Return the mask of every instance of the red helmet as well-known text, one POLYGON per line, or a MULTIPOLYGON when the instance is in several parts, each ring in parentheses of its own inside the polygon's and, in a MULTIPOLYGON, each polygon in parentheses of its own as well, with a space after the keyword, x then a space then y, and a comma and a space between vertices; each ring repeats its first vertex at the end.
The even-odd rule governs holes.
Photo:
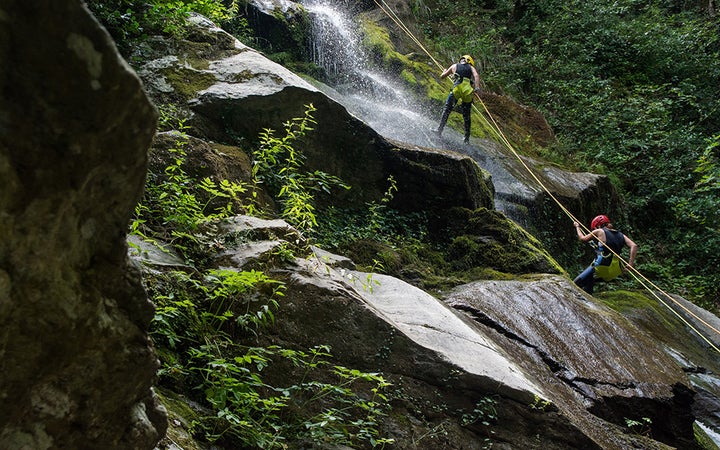
POLYGON ((603 226, 611 223, 610 219, 605 215, 597 215, 591 222, 591 230, 602 227, 603 226))

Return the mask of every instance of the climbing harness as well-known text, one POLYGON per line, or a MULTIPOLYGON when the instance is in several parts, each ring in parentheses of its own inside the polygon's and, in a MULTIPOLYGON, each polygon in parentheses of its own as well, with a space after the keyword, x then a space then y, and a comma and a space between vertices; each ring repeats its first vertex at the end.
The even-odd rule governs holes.
MULTIPOLYGON (((612 253, 613 259, 618 265, 622 262, 633 277, 660 303, 674 314, 708 344, 712 348, 720 354, 720 349, 708 338, 679 313, 660 297, 659 293, 672 302, 710 330, 720 335, 720 331, 694 313, 656 285, 635 268, 631 266, 616 252, 609 248, 607 250, 612 253)), ((478 114, 480 118, 489 128, 497 139, 509 149, 533 179, 543 190, 573 222, 579 223, 586 233, 590 232, 550 191, 520 156, 504 134, 485 104, 476 92, 475 97, 483 108, 485 114, 482 114, 473 102, 472 107, 478 114)), ((403 31, 419 46, 438 68, 442 70, 442 66, 416 37, 384 0, 374 0, 375 4, 403 31)))

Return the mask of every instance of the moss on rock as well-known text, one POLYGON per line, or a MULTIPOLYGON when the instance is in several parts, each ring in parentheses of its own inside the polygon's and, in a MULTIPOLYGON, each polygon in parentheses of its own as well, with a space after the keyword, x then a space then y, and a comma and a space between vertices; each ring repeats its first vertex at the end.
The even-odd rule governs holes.
POLYGON ((483 208, 472 211, 462 208, 453 208, 448 215, 447 235, 449 239, 447 250, 447 259, 454 270, 467 270, 477 266, 485 267, 502 272, 518 274, 537 272, 542 273, 564 273, 564 271, 543 247, 539 241, 505 216, 500 212, 483 208))
POLYGON ((200 419, 201 414, 191 406, 191 402, 183 396, 172 391, 160 387, 156 387, 156 393, 167 410, 169 425, 166 436, 159 444, 159 448, 173 448, 171 445, 179 446, 186 450, 205 450, 207 447, 203 445, 197 440, 193 438, 192 431, 193 423, 200 419))
POLYGON ((189 100, 197 97, 197 94, 213 85, 217 81, 212 74, 196 70, 189 67, 177 66, 166 69, 163 74, 176 93, 180 95, 183 100, 189 100))

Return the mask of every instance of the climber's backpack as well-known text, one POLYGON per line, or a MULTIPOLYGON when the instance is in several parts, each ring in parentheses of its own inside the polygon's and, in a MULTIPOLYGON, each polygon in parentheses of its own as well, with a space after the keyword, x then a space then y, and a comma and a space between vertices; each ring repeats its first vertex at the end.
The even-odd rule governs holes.
POLYGON ((605 229, 606 243, 597 246, 598 257, 594 263, 595 269, 595 275, 605 281, 611 281, 622 273, 622 269, 620 265, 620 257, 615 257, 611 249, 615 249, 615 253, 619 253, 624 245, 624 235, 618 231, 614 230, 605 229))

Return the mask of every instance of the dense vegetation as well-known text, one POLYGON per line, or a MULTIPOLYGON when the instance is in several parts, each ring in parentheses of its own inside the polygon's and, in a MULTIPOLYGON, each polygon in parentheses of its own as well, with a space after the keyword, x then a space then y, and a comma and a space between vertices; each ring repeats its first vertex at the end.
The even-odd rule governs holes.
POLYGON ((294 142, 312 130, 314 108, 308 104, 305 116, 286 121, 283 137, 270 130, 263 132, 254 154, 253 178, 249 183, 195 178, 187 159, 188 130, 176 108, 161 104, 159 130, 173 133, 174 141, 168 151, 167 165, 149 170, 144 199, 137 206, 130 233, 143 241, 132 245, 139 254, 150 244, 179 257, 179 268, 143 271, 145 285, 156 309, 150 332, 163 365, 159 373, 159 392, 165 402, 185 411, 189 429, 196 438, 234 448, 292 449, 319 442, 350 445, 356 448, 381 447, 392 441, 379 435, 379 418, 386 414, 389 400, 385 393, 389 385, 380 374, 348 368, 334 362, 330 346, 320 344, 304 350, 275 345, 264 337, 266 329, 274 323, 275 314, 285 290, 285 282, 269 275, 274 269, 298 257, 311 257, 309 243, 301 234, 278 245, 267 260, 252 270, 218 269, 212 262, 216 250, 249 239, 241 233, 218 233, 217 226, 221 220, 240 213, 262 216, 275 215, 248 194, 263 187, 271 192, 280 206, 279 216, 303 232, 316 225, 313 191, 344 187, 339 180, 319 171, 303 172, 303 154, 294 148, 294 142), (204 406, 195 412, 179 406, 178 393, 204 406), (280 367, 281 379, 267 375, 270 367, 280 367))
MULTIPOLYGON (((717 18, 678 2, 622 0, 614 2, 542 0, 538 1, 468 0, 438 2, 417 0, 410 2, 428 41, 449 59, 459 52, 476 55, 487 87, 542 110, 559 136, 555 146, 536 150, 546 158, 565 167, 609 174, 625 198, 623 227, 642 245, 641 270, 661 285, 711 307, 719 296, 720 272, 720 164, 720 41, 717 18)), ((206 267, 203 252, 216 243, 208 237, 212 221, 238 212, 259 213, 256 203, 241 202, 240 195, 255 188, 225 181, 195 180, 185 171, 185 130, 182 119, 173 115, 172 105, 161 105, 161 128, 178 132, 171 163, 161 172, 149 174, 146 196, 138 208, 132 231, 147 240, 168 242, 192 266, 192 270, 149 274, 148 289, 157 307, 152 334, 162 359, 161 385, 194 392, 214 413, 197 417, 192 430, 206 439, 253 448, 285 448, 289 443, 320 440, 342 444, 381 446, 388 442, 379 435, 376 419, 384 414, 386 381, 380 375, 332 365, 331 350, 323 345, 304 351, 253 344, 274 319, 273 313, 284 290, 283 283, 260 272, 221 271, 206 267), (280 360, 299 376, 281 385, 264 379, 263 368, 280 360), (304 417, 296 405, 316 403, 304 417), (359 395, 357 383, 376 396, 359 395)), ((400 217, 386 207, 396 187, 391 178, 385 199, 356 216, 332 209, 318 217, 313 204, 314 192, 344 187, 341 181, 321 172, 303 173, 302 156, 293 149, 293 138, 313 128, 312 110, 309 106, 306 116, 289 121, 283 138, 266 131, 253 152, 255 181, 275 193, 283 218, 330 247, 348 250, 359 241, 377 241, 366 258, 378 269, 392 270, 393 256, 374 261, 372 256, 391 248, 398 259, 417 251, 431 251, 421 243, 423 217, 400 217)), ((253 34, 238 2, 227 0, 103 0, 89 3, 127 57, 138 40, 155 33, 184 34, 183 17, 192 10, 208 16, 235 34, 253 34)), ((282 259, 307 252, 307 248, 281 248, 276 257, 282 259)))
POLYGON ((640 269, 661 286, 680 293, 710 308, 718 308, 720 277, 720 225, 720 169, 718 165, 720 133, 720 21, 696 2, 623 0, 612 2, 591 0, 490 1, 470 0, 453 2, 414 1, 427 37, 448 56, 461 52, 476 55, 489 88, 541 109, 557 134, 558 142, 551 148, 538 150, 548 159, 567 167, 610 175, 626 203, 622 226, 641 246, 640 269))

